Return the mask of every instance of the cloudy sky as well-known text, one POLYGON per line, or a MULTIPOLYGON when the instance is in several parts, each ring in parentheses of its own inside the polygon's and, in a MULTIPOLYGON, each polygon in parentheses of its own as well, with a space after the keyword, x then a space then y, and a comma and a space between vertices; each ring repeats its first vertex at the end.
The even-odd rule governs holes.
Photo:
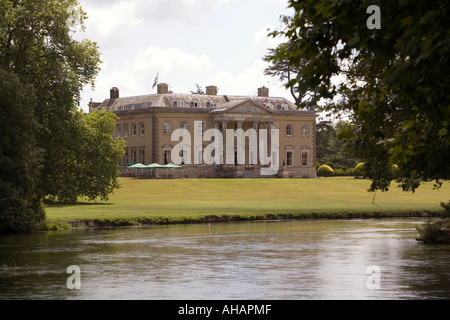
POLYGON ((87 38, 98 43, 102 59, 101 71, 96 80, 95 91, 88 85, 82 93, 81 107, 85 110, 90 99, 100 102, 109 97, 109 89, 115 86, 119 88, 121 97, 156 93, 152 86, 158 73, 160 82, 168 83, 174 93, 188 93, 196 90, 196 83, 204 89, 209 85, 216 85, 219 89, 219 94, 240 95, 256 95, 258 87, 269 86, 271 96, 283 96, 292 101, 289 93, 276 78, 264 76, 263 72, 266 64, 262 59, 268 48, 276 47, 280 40, 267 37, 268 31, 281 28, 280 15, 293 13, 287 7, 287 0, 112 0, 78 0, 89 17, 86 23, 87 31, 77 34, 76 38, 87 38))

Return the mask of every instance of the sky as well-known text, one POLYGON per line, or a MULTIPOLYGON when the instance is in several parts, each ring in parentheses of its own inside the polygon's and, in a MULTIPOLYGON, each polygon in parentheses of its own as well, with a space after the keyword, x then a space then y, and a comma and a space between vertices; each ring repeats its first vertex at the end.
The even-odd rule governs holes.
POLYGON ((265 76, 264 71, 268 64, 261 59, 266 55, 269 48, 275 48, 283 39, 268 37, 270 31, 281 28, 280 15, 291 15, 293 11, 287 7, 287 0, 113 0, 78 0, 89 18, 85 21, 86 31, 75 34, 74 38, 78 40, 86 38, 97 43, 101 54, 101 70, 95 81, 95 89, 89 85, 84 88, 80 105, 83 110, 87 111, 89 101, 102 102, 109 97, 109 90, 113 87, 119 87, 121 97, 156 93, 156 88, 152 89, 155 78, 159 74, 159 82, 168 83, 173 93, 188 93, 197 89, 197 84, 205 91, 206 86, 213 85, 218 86, 220 95, 257 95, 257 88, 265 86, 270 88, 270 96, 286 98, 293 101, 290 94, 276 78, 265 76))

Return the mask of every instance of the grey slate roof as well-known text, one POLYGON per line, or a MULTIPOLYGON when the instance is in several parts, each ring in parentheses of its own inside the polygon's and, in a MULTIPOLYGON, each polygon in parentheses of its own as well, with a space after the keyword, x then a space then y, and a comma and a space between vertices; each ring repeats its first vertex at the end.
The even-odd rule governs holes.
POLYGON ((154 94, 113 99, 107 99, 94 109, 103 109, 115 112, 129 110, 137 110, 152 107, 174 107, 189 108, 220 109, 233 107, 236 104, 249 99, 263 106, 272 110, 298 111, 297 107, 291 102, 284 98, 274 97, 244 96, 238 96, 218 95, 216 96, 200 94, 178 94, 171 93, 167 94, 154 94))

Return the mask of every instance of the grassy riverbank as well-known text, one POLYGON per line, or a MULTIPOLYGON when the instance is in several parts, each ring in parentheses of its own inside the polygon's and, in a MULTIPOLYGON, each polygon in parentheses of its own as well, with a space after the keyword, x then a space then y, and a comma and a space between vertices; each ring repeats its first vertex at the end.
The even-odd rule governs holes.
POLYGON ((97 203, 82 201, 75 205, 51 205, 46 208, 49 225, 63 225, 69 222, 74 226, 105 226, 200 222, 292 218, 329 218, 395 216, 406 216, 422 212, 436 212, 440 210, 440 202, 450 200, 450 184, 446 182, 440 190, 433 190, 433 183, 428 183, 420 187, 415 194, 402 192, 394 183, 389 193, 377 192, 373 203, 374 194, 367 192, 370 181, 341 177, 310 180, 284 179, 230 179, 138 180, 131 178, 120 178, 122 187, 110 196, 110 201, 97 203))

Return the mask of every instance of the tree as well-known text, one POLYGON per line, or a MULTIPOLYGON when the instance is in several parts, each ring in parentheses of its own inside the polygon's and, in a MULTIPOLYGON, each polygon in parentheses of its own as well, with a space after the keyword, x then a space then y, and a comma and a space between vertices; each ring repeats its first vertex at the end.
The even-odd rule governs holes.
POLYGON ((115 189, 119 188, 117 164, 123 156, 125 144, 123 140, 117 140, 112 137, 112 133, 115 127, 117 116, 111 112, 97 111, 87 114, 74 110, 71 134, 58 141, 59 145, 65 145, 64 149, 60 149, 63 154, 56 157, 53 166, 65 171, 63 180, 57 174, 53 175, 50 183, 45 186, 45 192, 48 200, 72 203, 76 202, 80 196, 89 200, 108 200, 108 196, 115 189))
POLYGON ((417 1, 351 1, 305 0, 288 2, 295 12, 291 24, 284 30, 274 32, 273 36, 282 35, 290 40, 276 58, 288 58, 292 66, 304 65, 296 79, 287 85, 303 92, 314 91, 319 94, 305 103, 320 105, 322 110, 337 113, 350 111, 351 123, 340 129, 339 136, 352 154, 365 162, 365 172, 372 181, 371 190, 388 190, 394 176, 391 164, 398 164, 399 181, 404 190, 414 190, 424 181, 435 181, 437 186, 450 177, 450 128, 449 77, 450 23, 447 17, 450 7, 449 1, 439 0, 431 2, 417 1), (381 29, 368 29, 366 21, 370 17, 365 11, 371 5, 378 5, 381 9, 381 29), (337 75, 346 79, 338 83, 333 81, 337 75))
MULTIPOLYGON (((0 0, 0 69, 4 70, 1 75, 16 85, 17 92, 5 91, 2 97, 2 120, 3 129, 7 136, 2 139, 0 147, 2 160, 7 163, 2 170, 7 171, 2 177, 2 187, 7 191, 0 206, 1 221, 21 220, 21 224, 0 225, 0 229, 23 231, 35 230, 37 225, 43 222, 41 202, 46 194, 54 195, 56 190, 62 190, 65 184, 70 185, 81 184, 78 166, 72 166, 79 135, 85 131, 77 106, 80 100, 80 92, 85 85, 92 84, 99 71, 100 60, 97 44, 88 40, 77 41, 72 38, 74 33, 73 22, 77 22, 79 30, 84 30, 84 20, 86 16, 76 0, 0 0), (20 171, 19 177, 24 177, 19 180, 14 175, 20 171), (75 20, 73 12, 78 12, 75 20), (25 206, 28 210, 21 210, 25 206)), ((104 190, 110 190, 107 183, 104 190)))
POLYGON ((34 106, 36 98, 33 89, 22 85, 14 73, 0 69, 0 230, 12 231, 16 230, 21 231, 36 230, 41 228, 45 215, 38 193, 35 189, 39 174, 42 150, 38 147, 34 134, 38 128, 38 124, 34 119, 34 106))
POLYGON ((348 122, 342 121, 332 124, 331 121, 322 121, 317 124, 316 140, 317 162, 324 164, 330 162, 334 164, 333 169, 346 167, 347 168, 354 167, 359 161, 357 158, 347 153, 342 142, 337 136, 337 132, 343 127, 347 125, 348 122))
MULTIPOLYGON (((296 63, 292 63, 286 50, 289 43, 281 43, 278 47, 269 49, 269 54, 263 57, 263 61, 269 63, 268 67, 264 70, 264 74, 269 76, 276 77, 282 82, 285 82, 288 87, 296 105, 301 106, 304 99, 308 99, 309 95, 314 94, 314 92, 308 92, 300 90, 298 86, 295 85, 295 80, 298 76, 306 63, 303 59, 296 63)), ((292 18, 288 16, 282 15, 279 19, 286 28, 292 27, 293 23, 292 18)), ((315 106, 311 105, 310 104, 308 109, 313 110, 315 106)))

